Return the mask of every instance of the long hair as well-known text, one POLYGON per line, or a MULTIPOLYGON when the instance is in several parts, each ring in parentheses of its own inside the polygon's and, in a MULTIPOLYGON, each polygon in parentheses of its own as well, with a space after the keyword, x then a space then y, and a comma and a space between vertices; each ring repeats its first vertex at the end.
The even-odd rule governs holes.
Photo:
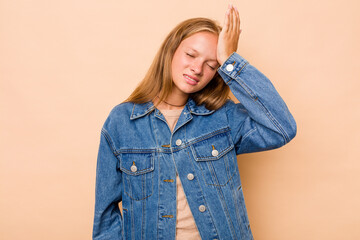
MULTIPOLYGON (((173 84, 171 70, 171 65, 174 54, 176 50, 182 41, 196 33, 201 32, 210 32, 219 35, 221 31, 221 26, 211 19, 205 18, 193 18, 184 21, 179 24, 168 34, 157 53, 151 65, 144 78, 132 93, 124 102, 144 103, 152 100, 157 96, 159 97, 160 101, 165 100, 173 90, 173 84)), ((204 104, 207 109, 212 110, 216 110, 223 106, 229 97, 230 88, 224 83, 217 71, 212 80, 200 91, 190 94, 190 96, 198 106, 204 104)))

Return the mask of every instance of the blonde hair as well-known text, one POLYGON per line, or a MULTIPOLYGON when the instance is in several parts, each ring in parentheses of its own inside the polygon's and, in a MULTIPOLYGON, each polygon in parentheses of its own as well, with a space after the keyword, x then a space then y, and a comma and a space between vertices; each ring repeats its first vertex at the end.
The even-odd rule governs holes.
MULTIPOLYGON (((183 21, 179 24, 168 34, 157 53, 148 71, 143 79, 132 93, 124 102, 144 103, 153 100, 157 95, 161 101, 166 99, 172 91, 173 85, 171 70, 171 65, 174 54, 176 50, 182 41, 196 33, 201 32, 210 32, 215 34, 218 36, 221 30, 221 26, 211 19, 205 18, 194 18, 183 21)), ((217 72, 216 73, 212 80, 201 90, 195 93, 190 94, 190 96, 198 106, 204 104, 207 109, 212 110, 216 110, 223 106, 228 98, 230 90, 217 72)))

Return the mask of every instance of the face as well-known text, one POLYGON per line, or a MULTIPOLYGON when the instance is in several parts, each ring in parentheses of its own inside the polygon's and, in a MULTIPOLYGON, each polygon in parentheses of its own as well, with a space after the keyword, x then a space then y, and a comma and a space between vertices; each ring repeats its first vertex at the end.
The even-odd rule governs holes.
POLYGON ((172 61, 172 76, 174 84, 174 90, 181 94, 189 94, 199 91, 205 87, 215 75, 218 66, 216 55, 218 36, 213 33, 207 32, 199 32, 183 40, 175 52, 172 61))

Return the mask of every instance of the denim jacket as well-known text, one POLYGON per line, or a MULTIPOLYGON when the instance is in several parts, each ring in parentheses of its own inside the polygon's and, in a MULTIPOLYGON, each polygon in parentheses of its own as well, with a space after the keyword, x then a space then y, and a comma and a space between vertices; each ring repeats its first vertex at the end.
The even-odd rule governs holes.
POLYGON ((234 52, 217 71, 240 102, 236 104, 230 100, 216 111, 197 105, 190 97, 171 133, 163 114, 150 102, 142 104, 122 103, 113 108, 102 128, 97 163, 95 209, 93 231, 93 239, 100 240, 135 239, 175 239, 176 229, 176 174, 178 173, 190 208, 202 239, 240 239, 244 240, 253 239, 246 210, 237 162, 237 154, 256 152, 278 148, 289 142, 296 134, 296 124, 286 105, 270 81, 259 71, 246 60, 234 52), (122 216, 117 205, 122 200, 123 212, 122 216))

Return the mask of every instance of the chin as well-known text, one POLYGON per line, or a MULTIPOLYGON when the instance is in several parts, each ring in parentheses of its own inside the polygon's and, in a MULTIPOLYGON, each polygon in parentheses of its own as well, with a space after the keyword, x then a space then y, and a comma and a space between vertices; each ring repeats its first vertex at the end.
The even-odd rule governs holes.
POLYGON ((202 89, 198 89, 196 88, 197 89, 191 88, 193 89, 189 88, 191 89, 187 88, 181 88, 183 89, 179 89, 184 93, 189 94, 195 93, 201 90, 202 89))

